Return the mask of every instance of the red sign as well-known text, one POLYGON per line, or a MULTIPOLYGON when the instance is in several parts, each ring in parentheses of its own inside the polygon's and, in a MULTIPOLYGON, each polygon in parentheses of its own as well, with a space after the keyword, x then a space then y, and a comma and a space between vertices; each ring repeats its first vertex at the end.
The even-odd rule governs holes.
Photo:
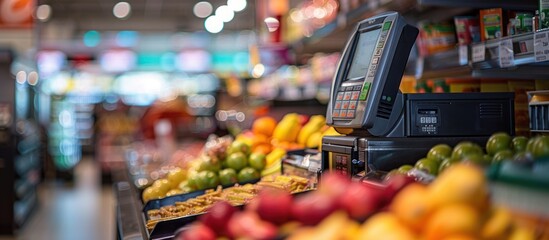
POLYGON ((35 8, 35 4, 34 0, 0 0, 0 28, 27 28, 32 27, 33 20, 32 16, 35 8))

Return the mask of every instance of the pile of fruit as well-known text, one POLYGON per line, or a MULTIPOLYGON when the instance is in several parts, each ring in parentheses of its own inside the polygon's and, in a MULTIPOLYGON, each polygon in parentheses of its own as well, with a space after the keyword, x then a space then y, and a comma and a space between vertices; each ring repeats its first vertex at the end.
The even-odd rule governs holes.
POLYGON ((198 158, 190 163, 188 169, 176 168, 171 170, 164 178, 157 180, 149 187, 144 190, 142 197, 144 202, 154 199, 192 192, 192 191, 216 188, 218 185, 231 186, 237 183, 243 183, 253 181, 259 179, 266 165, 266 154, 255 152, 252 153, 249 145, 241 141, 232 141, 228 138, 222 138, 215 141, 210 141, 206 144, 204 153, 198 158))
POLYGON ((395 196, 386 211, 379 212, 367 219, 364 223, 360 224, 350 220, 345 214, 337 213, 330 216, 321 222, 317 227, 301 229, 287 239, 371 239, 423 239, 428 240, 447 239, 534 239, 534 232, 530 229, 523 228, 515 223, 510 212, 504 208, 491 206, 489 200, 487 184, 483 171, 475 166, 464 164, 458 164, 449 168, 428 186, 417 183, 413 183, 407 186, 395 196))
POLYGON ((257 118, 254 122, 250 131, 245 131, 237 136, 236 139, 244 141, 251 145, 253 151, 262 152, 266 154, 275 149, 293 150, 307 148, 317 148, 321 143, 322 136, 327 135, 340 135, 332 128, 327 126, 325 117, 321 115, 314 115, 309 117, 295 113, 286 114, 277 124, 275 119, 269 116, 257 118))
MULTIPOLYGON (((347 177, 340 175, 328 174, 323 177, 318 189, 295 197, 287 192, 276 188, 265 188, 260 191, 257 197, 247 204, 244 211, 238 211, 228 203, 223 201, 214 204, 207 213, 180 235, 180 239, 215 239, 221 237, 227 237, 231 239, 274 239, 281 236, 287 236, 294 232, 316 225, 332 214, 338 212, 344 212, 348 216, 358 221, 362 221, 375 212, 387 205, 392 197, 403 187, 414 180, 403 175, 397 176, 385 182, 385 186, 368 185, 357 182, 353 182, 347 177)), ((336 238, 311 238, 315 239, 338 239, 336 238)))
POLYGON ((516 223, 511 213, 505 208, 490 206, 487 183, 482 170, 473 165, 457 164, 449 168, 428 186, 413 182, 401 175, 396 175, 382 188, 351 181, 346 178, 330 175, 326 176, 317 191, 293 198, 290 194, 265 189, 242 211, 238 211, 226 202, 219 202, 213 205, 209 212, 183 231, 179 237, 186 240, 199 239, 205 240, 226 237, 232 239, 272 239, 283 236, 290 240, 317 239, 397 239, 401 240, 412 239, 534 239, 535 235, 533 229, 527 228, 516 223))
POLYGON ((488 140, 485 146, 486 154, 478 144, 466 141, 459 143, 453 148, 446 144, 438 144, 430 149, 426 157, 421 159, 416 162, 415 166, 407 165, 402 166, 398 169, 393 171, 393 173, 406 173, 414 168, 435 176, 442 172, 451 165, 461 162, 466 161, 485 166, 503 161, 530 162, 540 158, 549 157, 549 136, 536 136, 529 139, 523 136, 512 137, 506 133, 499 132, 492 135, 488 140))
POLYGON ((262 189, 266 187, 278 189, 287 193, 296 193, 305 191, 311 188, 309 181, 304 178, 296 176, 286 176, 280 175, 275 177, 266 177, 254 184, 238 185, 224 189, 219 187, 215 190, 207 190, 205 194, 187 200, 182 202, 175 202, 175 205, 164 206, 159 209, 155 209, 147 211, 148 220, 146 226, 150 231, 159 222, 174 218, 203 213, 211 207, 215 203, 221 201, 225 201, 234 206, 238 206, 248 203, 262 189))
POLYGON ((200 157, 183 167, 173 169, 163 178, 157 180, 149 187, 144 190, 142 197, 144 202, 155 199, 202 190, 215 188, 219 185, 227 186, 252 181, 264 176, 280 173, 282 159, 290 149, 314 148, 319 146, 324 135, 340 135, 332 128, 326 126, 324 116, 316 115, 308 117, 295 113, 285 114, 281 121, 277 123, 273 117, 262 117, 255 120, 251 130, 237 135, 234 141, 229 137, 222 137, 210 140, 205 144, 203 153, 200 157))

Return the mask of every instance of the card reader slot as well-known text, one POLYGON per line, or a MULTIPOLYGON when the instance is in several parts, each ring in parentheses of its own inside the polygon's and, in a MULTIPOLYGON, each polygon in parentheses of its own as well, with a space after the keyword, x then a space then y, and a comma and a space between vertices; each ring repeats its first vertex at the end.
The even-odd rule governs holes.
POLYGON ((438 114, 438 109, 418 109, 418 114, 425 115, 434 115, 438 114))

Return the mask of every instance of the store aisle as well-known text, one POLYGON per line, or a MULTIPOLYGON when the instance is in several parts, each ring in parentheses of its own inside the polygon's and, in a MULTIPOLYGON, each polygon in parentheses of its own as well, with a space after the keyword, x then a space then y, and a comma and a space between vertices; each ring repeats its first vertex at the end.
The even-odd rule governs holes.
POLYGON ((76 170, 74 185, 70 185, 55 183, 43 183, 40 190, 40 206, 27 224, 18 235, 16 239, 27 240, 37 239, 56 240, 73 240, 77 239, 82 240, 111 239, 115 239, 115 223, 114 218, 115 200, 110 186, 101 186, 99 170, 92 159, 86 158, 79 164, 76 170))

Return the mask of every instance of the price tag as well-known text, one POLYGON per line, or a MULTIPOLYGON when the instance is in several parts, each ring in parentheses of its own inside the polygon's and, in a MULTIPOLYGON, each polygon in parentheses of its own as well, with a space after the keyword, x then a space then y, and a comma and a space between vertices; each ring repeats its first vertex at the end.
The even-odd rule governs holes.
POLYGON ((541 32, 535 33, 534 38, 534 48, 535 62, 540 62, 549 60, 549 43, 548 32, 544 31, 545 32, 541 32))
POLYGON ((480 62, 485 60, 485 47, 484 43, 480 43, 482 44, 473 45, 472 48, 472 61, 473 63, 480 62))
POLYGON ((466 45, 460 45, 459 48, 459 61, 460 65, 467 65, 468 61, 468 46, 466 45))
POLYGON ((506 39, 499 42, 499 64, 501 68, 511 67, 514 66, 514 54, 512 40, 510 39, 506 39))

